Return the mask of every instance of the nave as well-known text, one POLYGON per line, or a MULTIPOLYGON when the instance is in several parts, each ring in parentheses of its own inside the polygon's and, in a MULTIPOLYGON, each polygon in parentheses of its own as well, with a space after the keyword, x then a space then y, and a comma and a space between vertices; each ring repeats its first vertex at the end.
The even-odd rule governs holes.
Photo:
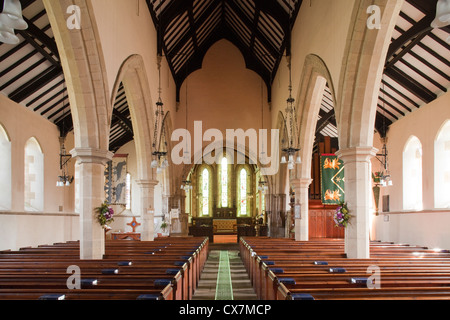
POLYGON ((344 239, 313 239, 309 241, 298 241, 265 237, 241 237, 239 243, 220 243, 210 244, 208 238, 182 237, 164 237, 151 242, 139 241, 106 241, 106 252, 103 260, 79 260, 79 242, 58 243, 13 251, 0 251, 0 300, 242 300, 450 300, 450 251, 446 250, 376 241, 371 242, 371 255, 369 259, 348 259, 344 251, 344 239))

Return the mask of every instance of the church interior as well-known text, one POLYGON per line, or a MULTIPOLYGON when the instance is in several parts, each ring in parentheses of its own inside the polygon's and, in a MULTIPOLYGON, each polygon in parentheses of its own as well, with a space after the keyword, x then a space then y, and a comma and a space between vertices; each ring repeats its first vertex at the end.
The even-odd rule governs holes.
POLYGON ((267 300, 450 299, 450 92, 450 0, 0 0, 0 159, 0 300, 267 300))

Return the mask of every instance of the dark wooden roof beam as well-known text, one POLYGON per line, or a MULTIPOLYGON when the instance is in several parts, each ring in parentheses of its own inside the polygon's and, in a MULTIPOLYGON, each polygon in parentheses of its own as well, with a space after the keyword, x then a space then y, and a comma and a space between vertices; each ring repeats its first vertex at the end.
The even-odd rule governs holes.
POLYGON ((408 90, 423 101, 429 103, 437 98, 437 95, 426 88, 420 83, 397 68, 396 67, 392 67, 385 70, 385 74, 398 83, 408 90))
POLYGON ((432 29, 430 25, 433 18, 428 16, 426 16, 419 22, 412 27, 392 42, 389 48, 386 60, 386 68, 392 66, 401 58, 406 54, 418 43, 428 34, 431 33, 432 29), (396 56, 395 53, 403 47, 409 40, 413 40, 401 51, 396 56))
POLYGON ((133 129, 131 121, 123 114, 116 109, 114 107, 113 112, 113 116, 117 118, 122 123, 125 125, 126 131, 127 131, 133 134, 133 129))
POLYGON ((382 85, 388 87, 401 97, 406 100, 414 106, 414 107, 418 108, 421 106, 418 104, 412 99, 408 96, 402 92, 386 81, 384 80, 382 80, 382 85))
POLYGON ((47 47, 58 60, 59 61, 60 60, 57 46, 55 40, 51 38, 44 32, 36 26, 33 22, 29 20, 24 17, 24 20, 28 23, 28 27, 25 31, 21 31, 20 30, 21 34, 26 32, 27 33, 31 36, 39 41, 47 47))
POLYGON ((235 2, 229 2, 228 5, 244 24, 252 31, 254 31, 255 35, 264 46, 268 50, 270 54, 276 56, 280 55, 279 49, 274 46, 265 36, 265 35, 261 33, 258 29, 254 30, 252 30, 251 26, 253 25, 252 21, 248 20, 248 19, 239 9, 234 3, 235 2))
POLYGON ((63 74, 62 67, 53 67, 35 77, 19 88, 12 92, 9 96, 10 99, 18 103, 19 103, 40 89, 59 76, 63 74))

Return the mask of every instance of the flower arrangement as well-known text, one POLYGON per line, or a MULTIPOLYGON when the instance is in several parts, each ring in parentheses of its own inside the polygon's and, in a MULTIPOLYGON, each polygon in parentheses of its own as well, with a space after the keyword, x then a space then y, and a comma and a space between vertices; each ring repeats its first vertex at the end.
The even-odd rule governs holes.
POLYGON ((114 210, 110 207, 108 206, 106 202, 99 207, 95 208, 97 214, 97 218, 100 224, 104 229, 108 222, 109 223, 114 221, 113 217, 114 215, 114 210))
POLYGON ((351 216, 349 213, 349 211, 346 203, 341 203, 339 207, 336 210, 334 217, 335 226, 338 227, 342 227, 346 228, 348 226, 351 216))
POLYGON ((381 172, 373 172, 372 175, 373 182, 377 184, 381 182, 381 180, 384 176, 383 172, 379 171, 381 172))

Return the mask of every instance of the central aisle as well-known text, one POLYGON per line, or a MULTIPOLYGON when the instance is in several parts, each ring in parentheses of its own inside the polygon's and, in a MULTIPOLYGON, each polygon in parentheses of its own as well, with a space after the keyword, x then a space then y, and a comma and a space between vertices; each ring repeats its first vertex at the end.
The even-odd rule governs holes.
POLYGON ((247 273, 237 250, 211 250, 209 254, 207 262, 201 275, 197 289, 193 296, 193 300, 256 300, 257 298, 247 273))

